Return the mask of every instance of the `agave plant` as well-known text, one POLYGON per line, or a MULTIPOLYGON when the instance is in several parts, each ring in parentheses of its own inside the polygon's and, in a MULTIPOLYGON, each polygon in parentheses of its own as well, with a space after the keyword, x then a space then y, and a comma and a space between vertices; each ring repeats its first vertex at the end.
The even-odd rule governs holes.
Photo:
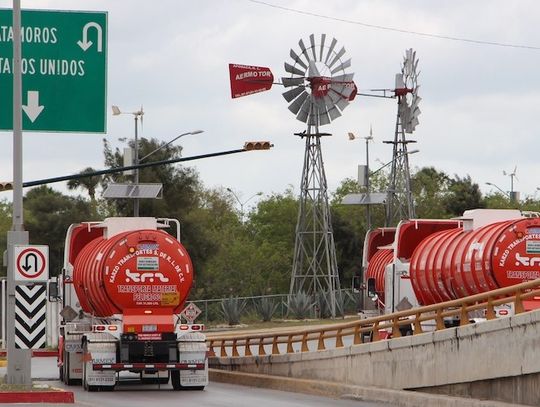
POLYGON ((291 313, 298 319, 302 320, 307 318, 311 313, 315 304, 312 300, 311 296, 303 292, 298 293, 293 295, 289 295, 288 300, 287 306, 289 315, 291 313))
MULTIPOLYGON (((317 294, 317 303, 319 315, 320 318, 327 318, 332 316, 329 299, 330 297, 329 291, 322 291, 317 294)), ((344 315, 344 312, 347 298, 343 294, 341 290, 336 290, 338 291, 334 291, 335 305, 335 315, 336 317, 344 315)))
POLYGON ((327 291, 321 291, 316 294, 316 303, 318 314, 317 316, 320 318, 327 318, 331 316, 331 310, 329 302, 329 295, 327 291))
POLYGON ((240 318, 245 308, 246 304, 245 300, 241 300, 237 297, 231 297, 222 300, 221 305, 221 311, 223 316, 230 326, 240 324, 240 318))
POLYGON ((343 294, 343 290, 337 290, 336 292, 335 290, 336 311, 336 316, 344 316, 345 314, 346 305, 347 301, 347 296, 343 294))
POLYGON ((266 297, 262 297, 259 301, 255 302, 255 307, 263 322, 267 322, 271 320, 278 306, 278 304, 274 302, 274 300, 270 298, 266 297))

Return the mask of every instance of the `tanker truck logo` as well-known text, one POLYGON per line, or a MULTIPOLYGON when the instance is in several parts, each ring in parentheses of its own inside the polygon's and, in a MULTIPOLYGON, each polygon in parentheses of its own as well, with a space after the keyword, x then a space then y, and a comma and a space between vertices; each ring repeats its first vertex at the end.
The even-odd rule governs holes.
POLYGON ((169 278, 164 276, 161 272, 145 272, 141 273, 137 272, 132 272, 128 269, 125 270, 126 280, 125 278, 126 283, 132 282, 139 283, 151 282, 152 283, 157 280, 161 282, 165 283, 169 282, 169 278))
POLYGON ((535 266, 536 264, 540 264, 540 257, 534 257, 522 256, 518 253, 516 253, 515 256, 516 260, 515 265, 518 266, 522 265, 523 266, 535 266))

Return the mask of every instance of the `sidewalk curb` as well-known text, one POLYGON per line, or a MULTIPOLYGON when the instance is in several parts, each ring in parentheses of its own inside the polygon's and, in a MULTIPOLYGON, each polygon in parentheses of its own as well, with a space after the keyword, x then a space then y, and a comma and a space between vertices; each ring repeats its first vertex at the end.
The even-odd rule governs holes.
MULTIPOLYGON (((39 350, 33 350, 32 352, 32 356, 35 357, 50 357, 59 355, 57 350, 41 350, 37 349, 39 350)), ((7 357, 7 351, 5 350, 0 350, 0 357, 7 357)))
POLYGON ((413 391, 386 389, 373 387, 367 387, 320 381, 247 373, 225 371, 216 369, 209 369, 209 377, 211 381, 262 388, 301 393, 326 397, 385 403, 401 407, 416 407, 420 406, 441 407, 516 407, 516 404, 510 404, 502 402, 464 398, 430 394, 413 391))
POLYGON ((20 391, 14 392, 0 391, 0 404, 5 403, 70 403, 70 404, 74 403, 74 396, 73 392, 54 388, 52 391, 20 391))

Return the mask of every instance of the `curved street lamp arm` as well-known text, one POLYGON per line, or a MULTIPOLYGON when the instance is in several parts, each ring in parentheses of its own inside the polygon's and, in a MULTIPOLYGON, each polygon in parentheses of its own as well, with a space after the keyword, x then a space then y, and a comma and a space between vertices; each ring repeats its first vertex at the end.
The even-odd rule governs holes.
POLYGON ((138 160, 139 163, 153 154, 169 145, 180 138, 187 135, 192 135, 199 134, 205 131, 201 130, 196 130, 189 132, 183 133, 174 138, 168 142, 159 146, 158 148, 154 149, 154 150, 138 160))

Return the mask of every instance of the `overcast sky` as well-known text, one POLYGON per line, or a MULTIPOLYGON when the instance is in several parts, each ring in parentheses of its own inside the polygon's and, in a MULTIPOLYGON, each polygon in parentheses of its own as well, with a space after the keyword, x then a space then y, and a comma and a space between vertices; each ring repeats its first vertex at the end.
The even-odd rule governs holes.
MULTIPOLYGON (((153 1, 132 0, 96 1, 50 0, 22 0, 22 8, 108 11, 108 107, 114 104, 128 112, 144 107, 144 126, 140 135, 148 138, 155 137, 165 142, 186 131, 202 129, 204 134, 182 137, 183 156, 240 148, 246 140, 269 140, 276 145, 271 151, 247 153, 193 162, 206 187, 232 188, 243 201, 260 191, 265 193, 282 192, 291 185, 298 194, 302 166, 304 143, 292 133, 304 131, 305 126, 289 112, 280 87, 275 85, 270 91, 238 99, 230 98, 228 63, 269 66, 277 79, 286 75, 282 64, 289 61, 289 48, 297 50, 300 37, 307 41, 311 33, 332 35, 347 49, 358 89, 392 88, 406 48, 414 48, 419 58, 422 114, 414 136, 420 153, 411 156, 411 167, 433 166, 451 175, 470 176, 487 192, 495 190, 484 182, 492 182, 505 191, 510 190, 510 177, 502 174, 518 167, 514 189, 532 197, 540 186, 538 158, 540 147, 540 49, 492 46, 372 28, 361 25, 288 11, 247 0, 153 1)), ((540 47, 540 2, 533 0, 448 0, 442 1, 422 0, 399 1, 379 0, 266 0, 271 4, 350 21, 411 31, 492 42, 540 47)), ((356 177, 356 166, 365 162, 364 140, 348 141, 347 132, 366 137, 372 124, 374 139, 370 152, 372 169, 391 160, 391 147, 381 141, 393 139, 397 106, 396 100, 357 97, 340 118, 320 130, 334 134, 323 140, 323 155, 330 192, 334 190, 345 177, 356 177)), ((128 116, 113 116, 108 109, 107 134, 24 133, 24 180, 28 181, 74 173, 86 167, 103 168, 103 136, 114 146, 124 147, 117 138, 133 136, 133 119, 128 116)), ((3 131, 0 153, 0 180, 12 180, 12 135, 3 131)), ((0 7, 11 8, 12 1, 0 0, 0 7)), ((65 191, 65 184, 55 184, 54 188, 65 191)))

